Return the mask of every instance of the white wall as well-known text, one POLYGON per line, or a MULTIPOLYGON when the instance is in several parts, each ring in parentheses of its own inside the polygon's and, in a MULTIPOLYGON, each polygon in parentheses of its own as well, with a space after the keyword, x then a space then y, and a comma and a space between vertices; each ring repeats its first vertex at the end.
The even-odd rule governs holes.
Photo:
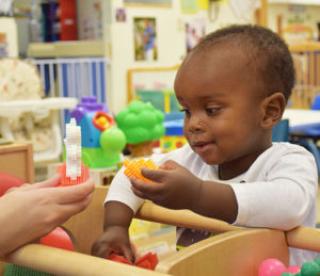
POLYGON ((184 33, 184 29, 181 22, 179 22, 179 13, 176 0, 172 8, 130 8, 126 7, 127 18, 125 23, 119 22, 115 22, 115 13, 117 8, 123 7, 122 1, 114 0, 112 8, 112 16, 113 20, 111 28, 111 39, 112 43, 111 47, 112 73, 111 80, 112 82, 111 109, 117 112, 127 105, 127 83, 126 76, 128 68, 147 67, 172 66, 181 62, 181 58, 185 54, 184 33), (142 61, 138 62, 134 60, 134 54, 133 17, 155 17, 157 26, 157 37, 158 61, 148 62, 142 61))
POLYGON ((0 33, 4 33, 6 34, 7 48, 7 52, 9 57, 18 57, 18 41, 17 30, 17 26, 16 22, 14 18, 6 17, 0 17, 0 33))
POLYGON ((254 22, 254 8, 261 2, 257 1, 255 3, 251 1, 253 4, 247 6, 243 6, 241 0, 234 1, 230 0, 226 2, 219 5, 215 4, 211 5, 208 18, 209 16, 208 33, 222 27, 232 24, 248 24, 254 22))
POLYGON ((111 43, 111 59, 112 63, 111 88, 111 92, 108 96, 111 110, 117 112, 127 105, 127 71, 129 68, 146 67, 158 67, 162 66, 167 67, 178 65, 186 54, 185 35, 185 21, 199 18, 207 21, 207 33, 222 26, 233 23, 247 23, 252 22, 253 12, 247 13, 243 16, 238 16, 234 14, 229 4, 221 4, 219 10, 213 10, 210 21, 207 11, 201 11, 195 14, 190 15, 181 13, 180 6, 180 0, 172 0, 173 4, 171 8, 124 7, 122 0, 112 0, 108 10, 107 4, 104 8, 110 14, 104 18, 105 38, 106 43, 111 43), (151 62, 138 62, 134 60, 133 17, 155 17, 157 25, 158 60, 151 62), (115 13, 117 8, 125 8, 127 13, 127 19, 126 23, 115 22, 115 13))

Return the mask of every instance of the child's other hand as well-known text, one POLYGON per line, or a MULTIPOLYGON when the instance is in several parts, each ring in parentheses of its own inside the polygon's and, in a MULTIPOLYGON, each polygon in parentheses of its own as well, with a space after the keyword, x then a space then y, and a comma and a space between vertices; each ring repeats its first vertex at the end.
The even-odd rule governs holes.
POLYGON ((155 203, 168 208, 175 209, 193 209, 194 202, 198 201, 199 192, 202 185, 202 180, 198 178, 185 168, 171 160, 164 163, 158 170, 142 169, 142 175, 156 183, 146 183, 140 180, 131 178, 132 188, 133 192, 138 196, 142 198, 151 200, 155 203))
POLYGON ((109 226, 105 231, 99 239, 93 244, 92 249, 92 255, 97 256, 103 258, 107 258, 113 253, 124 256, 128 260, 132 263, 134 263, 136 256, 136 252, 133 246, 130 242, 127 228, 120 226, 109 226))

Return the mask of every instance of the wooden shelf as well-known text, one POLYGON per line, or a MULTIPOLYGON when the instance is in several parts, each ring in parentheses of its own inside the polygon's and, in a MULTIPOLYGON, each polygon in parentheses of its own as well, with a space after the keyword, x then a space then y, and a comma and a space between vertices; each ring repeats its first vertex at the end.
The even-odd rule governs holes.
POLYGON ((45 58, 46 57, 89 57, 104 56, 106 53, 106 49, 104 45, 103 41, 68 41, 64 42, 42 43, 33 43, 29 44, 28 51, 28 56, 31 57, 37 57, 35 58, 41 57, 45 58))

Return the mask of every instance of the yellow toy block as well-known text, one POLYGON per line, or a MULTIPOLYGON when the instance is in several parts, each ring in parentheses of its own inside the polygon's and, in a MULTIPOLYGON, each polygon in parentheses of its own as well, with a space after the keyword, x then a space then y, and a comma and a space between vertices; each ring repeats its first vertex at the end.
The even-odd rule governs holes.
POLYGON ((132 161, 126 160, 124 161, 124 165, 126 168, 124 172, 124 174, 128 177, 132 177, 147 182, 151 182, 150 180, 142 176, 141 171, 142 168, 155 169, 157 169, 158 168, 153 161, 149 159, 148 160, 142 159, 138 159, 140 160, 130 160, 132 161))

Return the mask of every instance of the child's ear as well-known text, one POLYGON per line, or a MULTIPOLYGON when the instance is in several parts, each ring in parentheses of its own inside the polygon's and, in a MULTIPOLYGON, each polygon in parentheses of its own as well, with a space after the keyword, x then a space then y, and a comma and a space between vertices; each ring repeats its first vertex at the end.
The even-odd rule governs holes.
POLYGON ((276 123, 280 121, 286 105, 286 100, 282 92, 277 92, 267 97, 263 100, 261 105, 263 114, 261 125, 263 128, 268 129, 272 128, 276 123))

